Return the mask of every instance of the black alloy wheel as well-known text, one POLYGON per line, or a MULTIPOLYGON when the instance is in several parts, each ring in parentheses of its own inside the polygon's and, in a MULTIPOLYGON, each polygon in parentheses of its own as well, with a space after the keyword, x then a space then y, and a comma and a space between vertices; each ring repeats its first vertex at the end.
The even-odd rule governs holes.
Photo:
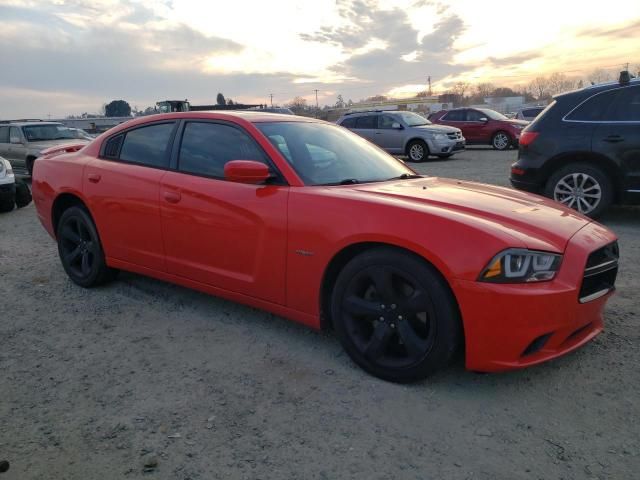
POLYGON ((398 382, 408 382, 423 378, 447 364, 459 343, 460 323, 457 305, 445 282, 433 267, 409 254, 391 248, 380 248, 365 253, 352 260, 339 275, 333 295, 332 312, 335 327, 343 345, 353 360, 367 371, 383 379, 398 382))
POLYGON ((57 233, 59 255, 65 271, 74 283, 86 288, 92 287, 106 282, 114 278, 117 271, 108 267, 105 262, 103 250, 93 221, 85 209, 80 207, 74 206, 64 212, 59 222, 57 233))

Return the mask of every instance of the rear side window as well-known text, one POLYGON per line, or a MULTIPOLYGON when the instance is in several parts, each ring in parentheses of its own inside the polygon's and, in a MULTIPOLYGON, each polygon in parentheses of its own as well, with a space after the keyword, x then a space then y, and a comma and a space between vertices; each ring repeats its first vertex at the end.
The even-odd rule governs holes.
POLYGON ((602 119, 604 121, 610 121, 627 122, 631 121, 640 122, 640 86, 633 86, 622 89, 609 110, 607 111, 602 119))
POLYGON ((377 115, 370 115, 366 116, 362 116, 357 118, 356 125, 355 129, 373 129, 377 128, 377 115))
POLYGON ((169 145, 175 124, 173 123, 168 123, 164 124, 157 124, 139 128, 126 132, 119 157, 122 161, 140 164, 153 167, 162 168, 167 168, 169 164, 169 145))
POLYGON ((611 90, 593 96, 580 105, 567 115, 566 119, 574 121, 599 121, 617 97, 619 90, 611 90))
POLYGON ((9 143, 9 127, 0 127, 0 143, 9 143))
POLYGON ((248 135, 237 128, 223 124, 196 122, 188 122, 185 127, 180 148, 178 168, 182 172, 224 179, 224 167, 227 162, 234 160, 253 160, 268 164, 265 155, 248 135))
POLYGON ((445 114, 441 119, 441 120, 448 121, 465 121, 465 111, 463 110, 453 110, 455 111, 450 111, 445 114))
POLYGON ((351 118, 347 118, 345 119, 341 122, 341 126, 345 127, 346 128, 355 128, 356 122, 357 119, 352 117, 351 118))
POLYGON ((111 138, 107 141, 104 150, 104 156, 108 158, 117 159, 119 154, 122 143, 124 138, 124 133, 111 138))

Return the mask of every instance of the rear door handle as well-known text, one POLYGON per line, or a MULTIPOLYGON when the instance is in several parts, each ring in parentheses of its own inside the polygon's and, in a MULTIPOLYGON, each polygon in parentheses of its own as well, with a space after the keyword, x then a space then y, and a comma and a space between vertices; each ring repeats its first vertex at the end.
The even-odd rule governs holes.
POLYGON ((88 180, 93 183, 97 183, 100 181, 101 177, 101 175, 93 173, 91 173, 87 175, 88 180))
POLYGON ((610 143, 616 143, 624 141, 624 139, 622 136, 618 135, 610 135, 606 137, 603 140, 610 143))
POLYGON ((163 194, 165 200, 170 203, 178 203, 181 199, 181 195, 179 192, 171 191, 164 191, 163 194))

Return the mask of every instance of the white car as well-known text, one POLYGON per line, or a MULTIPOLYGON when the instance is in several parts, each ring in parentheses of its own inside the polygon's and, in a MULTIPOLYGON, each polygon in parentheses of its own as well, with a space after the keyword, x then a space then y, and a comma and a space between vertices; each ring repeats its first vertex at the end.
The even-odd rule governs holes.
POLYGON ((17 182, 10 163, 2 157, 0 157, 0 213, 11 211, 16 205, 20 208, 28 205, 31 201, 31 194, 28 185, 23 181, 17 182))

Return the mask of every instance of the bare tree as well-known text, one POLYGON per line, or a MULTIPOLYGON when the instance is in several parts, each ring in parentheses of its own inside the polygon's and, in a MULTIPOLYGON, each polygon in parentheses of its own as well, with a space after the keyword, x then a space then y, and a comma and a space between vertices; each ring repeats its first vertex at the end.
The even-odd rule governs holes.
POLYGON ((486 97, 490 96, 493 91, 495 90, 495 86, 492 83, 486 82, 478 84, 475 86, 476 92, 479 97, 486 97))
POLYGON ((575 88, 575 80, 566 76, 565 74, 556 72, 551 75, 548 80, 549 86, 549 92, 553 95, 560 94, 575 88))
POLYGON ((293 100, 286 105, 289 108, 296 113, 300 113, 304 111, 307 107, 307 100, 304 98, 299 96, 295 96, 293 100))
POLYGON ((465 94, 468 90, 470 86, 471 85, 467 82, 459 81, 454 84, 452 89, 454 93, 460 96, 460 98, 464 98, 465 94))
POLYGON ((536 77, 532 82, 530 86, 534 96, 539 100, 546 98, 549 94, 548 89, 549 91, 549 80, 545 77, 536 77))
POLYGON ((600 68, 591 72, 587 77, 589 81, 593 84, 597 84, 612 80, 611 73, 601 68, 600 68))

